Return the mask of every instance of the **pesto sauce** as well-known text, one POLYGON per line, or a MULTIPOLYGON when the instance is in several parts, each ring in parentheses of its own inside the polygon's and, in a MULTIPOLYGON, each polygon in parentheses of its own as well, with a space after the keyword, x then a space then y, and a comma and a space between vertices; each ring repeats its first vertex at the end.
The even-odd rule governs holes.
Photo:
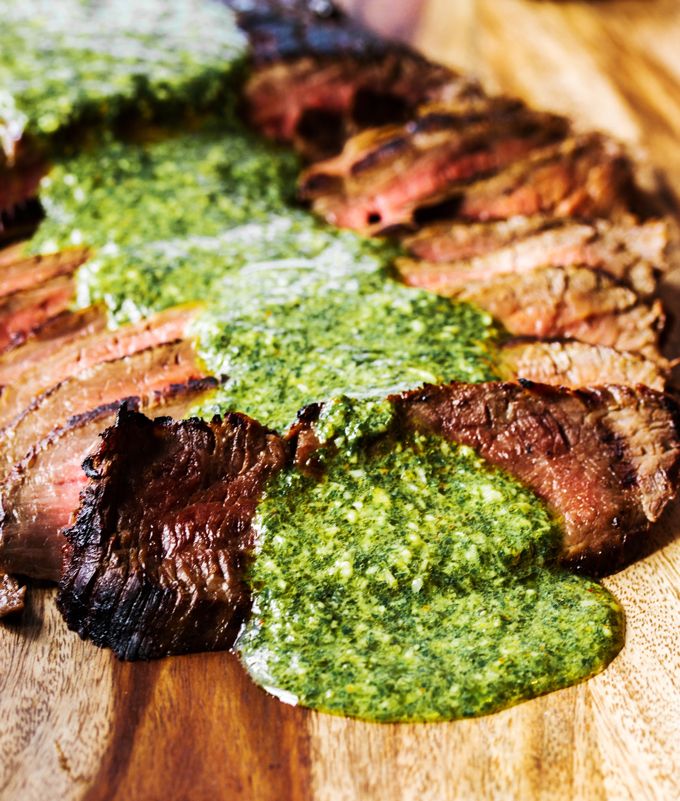
POLYGON ((139 117, 151 117, 155 106, 203 108, 226 96, 225 89, 235 82, 246 54, 246 41, 237 27, 233 12, 216 0, 58 0, 0 0, 0 157, 3 151, 9 157, 24 131, 42 141, 79 122, 111 122, 130 109, 139 117))
POLYGON ((604 669, 623 643, 623 613, 613 597, 599 585, 556 568, 554 559, 561 536, 558 526, 535 496, 512 478, 487 466, 471 449, 436 438, 414 435, 402 441, 390 436, 339 450, 326 458, 320 480, 292 470, 271 480, 255 520, 261 543, 249 577, 254 593, 254 609, 237 645, 243 662, 255 681, 284 699, 323 711, 381 721, 434 721, 484 714, 582 680, 604 669))

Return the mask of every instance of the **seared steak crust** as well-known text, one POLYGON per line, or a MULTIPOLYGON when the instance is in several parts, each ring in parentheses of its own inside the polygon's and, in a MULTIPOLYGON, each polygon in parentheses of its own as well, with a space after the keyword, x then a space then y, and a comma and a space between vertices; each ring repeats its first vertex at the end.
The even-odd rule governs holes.
POLYGON ((154 421, 123 408, 115 424, 104 433, 99 448, 85 465, 89 480, 73 526, 65 532, 72 550, 60 586, 58 605, 69 627, 98 645, 111 648, 122 659, 142 659, 193 651, 230 648, 249 606, 249 594, 242 575, 255 542, 251 521, 265 480, 284 465, 287 450, 281 438, 243 415, 231 414, 208 423, 197 420, 177 422, 164 418, 154 421))
POLYGON ((563 562, 574 569, 599 574, 615 570, 636 554, 648 529, 675 493, 675 480, 680 459, 680 438, 678 434, 678 407, 668 396, 645 387, 604 386, 580 390, 571 390, 524 382, 469 385, 430 386, 393 398, 401 426, 437 433, 453 441, 471 446, 491 463, 507 470, 529 486, 561 516, 564 526, 563 562))
POLYGON ((97 444, 99 433, 112 424, 123 401, 132 409, 139 409, 147 413, 161 413, 181 418, 201 396, 216 386, 216 379, 206 378, 168 386, 145 397, 132 397, 109 403, 71 417, 60 424, 33 445, 22 461, 15 465, 9 477, 2 487, 0 514, 0 563, 7 571, 57 582, 62 575, 62 552, 65 541, 61 534, 77 507, 79 495, 88 480, 81 464, 97 444))

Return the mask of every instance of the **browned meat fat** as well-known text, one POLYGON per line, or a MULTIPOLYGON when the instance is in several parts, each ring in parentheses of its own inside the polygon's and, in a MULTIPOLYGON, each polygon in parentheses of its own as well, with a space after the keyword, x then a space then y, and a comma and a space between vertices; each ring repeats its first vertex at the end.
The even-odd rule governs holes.
POLYGON ((640 225, 625 222, 614 224, 601 220, 593 223, 565 220, 552 224, 545 218, 539 218, 544 224, 541 229, 536 217, 482 224, 441 224, 422 231, 407 241, 407 247, 419 258, 398 260, 397 267, 405 283, 446 295, 454 294, 469 283, 504 274, 524 272, 547 266, 564 267, 575 265, 600 269, 633 288, 642 297, 651 296, 656 290, 657 274, 666 270, 668 266, 664 255, 668 242, 667 224, 662 221, 653 221, 640 225), (456 254, 465 249, 466 241, 476 236, 479 241, 477 253, 468 258, 456 254), (472 228, 466 238, 466 227, 472 228))
POLYGON ((576 341, 510 341, 499 350, 496 366, 499 376, 510 380, 520 378, 539 383, 576 388, 612 384, 634 387, 641 383, 658 391, 664 391, 669 372, 669 365, 647 359, 637 354, 621 352, 609 347, 588 344, 576 341))
MULTIPOLYGON (((33 400, 58 384, 96 365, 129 356, 147 348, 181 339, 186 336, 189 325, 196 316, 197 308, 192 306, 182 306, 168 309, 138 323, 124 326, 114 331, 101 331, 99 326, 93 335, 69 339, 51 354, 50 358, 36 362, 31 358, 26 370, 12 379, 0 397, 0 427, 5 427, 31 404, 33 400)), ((22 349, 32 344, 29 339, 22 349)), ((0 375, 2 372, 2 361, 0 361, 0 375)))
POLYGON ((0 572, 0 619, 9 615, 17 613, 23 610, 24 606, 26 588, 20 585, 14 578, 0 572))
POLYGON ((614 386, 575 390, 531 384, 491 383, 473 385, 455 384, 409 392, 393 398, 402 426, 440 434, 450 440, 471 446, 491 463, 507 470, 529 486, 559 514, 564 524, 563 562, 576 569, 596 573, 612 571, 636 554, 649 528, 675 493, 680 444, 677 426, 679 408, 668 396, 645 387, 633 388, 614 386))
POLYGON ((233 413, 209 423, 196 420, 177 422, 162 419, 154 422, 141 415, 122 410, 114 426, 104 433, 100 446, 87 463, 89 479, 73 526, 65 532, 71 548, 57 602, 69 627, 100 646, 111 648, 121 659, 145 659, 186 652, 230 648, 249 607, 249 594, 243 573, 255 543, 251 523, 265 480, 284 465, 287 450, 280 437, 247 417, 233 413))
POLYGON ((565 118, 530 110, 518 101, 502 98, 475 98, 424 106, 417 118, 401 126, 390 126, 369 130, 348 141, 339 157, 314 165, 301 176, 300 191, 303 198, 311 201, 315 210, 329 221, 340 226, 373 233, 412 222, 418 209, 448 199, 478 179, 494 174, 550 143, 563 139, 569 131, 565 118))
MULTIPOLYGON (((36 578, 58 581, 62 572, 62 554, 64 543, 61 531, 67 525, 78 505, 79 494, 88 480, 81 466, 98 442, 98 434, 114 422, 121 402, 113 402, 70 418, 34 444, 21 462, 15 466, 10 476, 2 487, 0 517, 0 563, 6 570, 36 578)), ((171 384, 149 396, 129 398, 125 401, 130 408, 139 408, 149 414, 161 414, 181 418, 206 393, 215 388, 216 380, 207 378, 183 384, 171 384)))

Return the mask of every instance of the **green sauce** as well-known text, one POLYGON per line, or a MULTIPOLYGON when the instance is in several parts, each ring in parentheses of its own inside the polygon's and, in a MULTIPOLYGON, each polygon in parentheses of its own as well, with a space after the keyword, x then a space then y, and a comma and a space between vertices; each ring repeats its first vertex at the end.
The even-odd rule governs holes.
POLYGON ((30 245, 32 251, 49 252, 61 247, 86 245, 97 251, 77 275, 77 305, 105 302, 115 323, 133 321, 180 302, 203 301, 207 309, 196 325, 199 349, 209 371, 229 378, 210 402, 196 412, 206 415, 237 408, 275 427, 286 428, 303 405, 340 394, 377 397, 430 382, 487 380, 493 377, 492 352, 498 333, 484 312, 403 286, 390 278, 389 266, 395 251, 390 244, 323 227, 309 213, 291 206, 299 166, 295 158, 240 131, 212 129, 147 145, 112 141, 98 151, 62 161, 45 180, 41 197, 47 216, 30 245))
POLYGON ((328 457, 321 481, 292 471, 274 479, 258 512, 261 552, 252 573, 256 610, 239 643, 243 659, 255 680, 284 696, 316 708, 378 720, 433 720, 480 714, 580 680, 602 669, 621 646, 621 610, 599 585, 561 572, 553 562, 560 529, 537 498, 505 475, 490 469, 467 449, 420 437, 400 443, 389 432, 392 417, 386 394, 428 383, 494 379, 494 350, 500 335, 485 312, 400 285, 390 277, 394 246, 321 226, 310 214, 291 205, 298 166, 295 158, 241 131, 232 123, 146 145, 109 140, 98 150, 61 160, 45 182, 41 196, 47 215, 30 247, 36 253, 82 244, 95 253, 77 274, 77 305, 105 302, 113 326, 189 300, 205 303, 194 332, 207 369, 226 379, 215 395, 196 412, 206 416, 235 408, 283 430, 302 406, 315 401, 327 402, 317 430, 340 448, 328 457))
POLYGON ((572 575, 554 566, 560 529, 534 495, 505 474, 490 468, 468 448, 452 445, 440 439, 415 435, 402 442, 389 435, 328 456, 321 480, 293 471, 272 480, 256 516, 261 545, 250 575, 255 597, 253 613, 237 644, 243 661, 253 678, 275 695, 324 711, 382 721, 435 721, 487 713, 552 690, 570 685, 601 671, 620 649, 623 638, 622 612, 614 599, 598 584, 572 575))
POLYGON ((0 151, 11 157, 14 144, 24 131, 42 141, 76 123, 111 122, 123 113, 133 109, 136 117, 152 117, 155 107, 202 109, 233 95, 224 91, 235 82, 246 53, 245 39, 237 29, 233 13, 217 0, 66 0, 0 0, 0 151))

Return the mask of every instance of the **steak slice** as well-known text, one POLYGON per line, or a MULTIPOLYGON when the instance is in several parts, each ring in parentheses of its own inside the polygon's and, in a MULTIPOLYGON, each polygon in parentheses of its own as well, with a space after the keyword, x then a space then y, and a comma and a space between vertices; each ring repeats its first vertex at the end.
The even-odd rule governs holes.
POLYGON ((450 197, 475 180, 493 174, 548 144, 561 140, 568 134, 568 123, 564 118, 527 109, 521 102, 504 98, 467 98, 458 102, 440 103, 423 107, 417 118, 401 126, 390 126, 369 130, 349 140, 340 156, 315 165, 302 174, 300 185, 301 198, 311 201, 315 211, 334 224, 370 233, 374 233, 413 222, 418 208, 450 197))
POLYGON ((286 463, 286 446, 280 437, 244 415, 230 414, 207 423, 195 419, 181 422, 162 419, 155 421, 123 409, 85 466, 89 477, 73 526, 65 532, 70 548, 57 603, 69 627, 99 646, 111 648, 120 659, 145 659, 193 651, 226 649, 232 645, 251 603, 243 573, 254 547, 253 517, 265 480, 286 463))
POLYGON ((178 306, 159 313, 138 323, 123 326, 115 331, 99 331, 89 336, 79 337, 66 343, 53 353, 49 361, 31 365, 21 376, 21 381, 13 380, 10 386, 6 386, 0 398, 0 427, 6 427, 30 405, 34 399, 63 381, 101 363, 118 359, 151 347, 184 338, 198 311, 197 306, 178 306))
POLYGON ((0 299, 13 293, 38 287, 50 280, 59 276, 70 276, 88 257, 87 251, 80 249, 73 249, 46 255, 27 256, 21 253, 16 246, 11 246, 3 259, 3 252, 0 251, 0 299))
POLYGON ((367 127, 406 122, 421 104, 438 100, 480 96, 481 92, 476 81, 459 76, 408 51, 395 47, 393 51, 353 56, 346 53, 330 59, 308 55, 296 60, 263 65, 254 72, 246 86, 247 114, 252 125, 267 137, 290 143, 308 160, 317 160, 337 154, 348 138, 367 127))
POLYGON ((12 577, 0 572, 0 619, 11 614, 17 613, 23 610, 25 598, 26 588, 22 586, 12 577))
POLYGON ((617 568, 637 553, 649 528, 675 493, 680 446, 678 431, 678 407, 668 396, 645 387, 636 388, 613 386, 574 390, 530 384, 493 383, 474 385, 453 384, 405 393, 394 400, 401 426, 442 434, 446 439, 471 446, 492 464, 507 470, 529 486, 561 516, 564 526, 563 563, 580 570, 601 574, 617 568))
POLYGON ((19 291, 7 296, 0 301, 0 353, 23 342, 30 334, 44 323, 67 309, 74 297, 74 283, 71 275, 59 275, 37 287, 19 291))
POLYGON ((510 381, 519 378, 539 383, 576 388, 611 384, 635 387, 642 384, 658 391, 664 391, 670 369, 667 363, 653 361, 637 354, 621 352, 609 347, 586 344, 581 341, 510 341, 501 348, 496 366, 499 376, 510 381))
POLYGON ((656 300, 650 304, 640 303, 626 310, 606 313, 574 321, 564 326, 561 336, 592 344, 607 346, 617 350, 640 354, 653 361, 665 364, 660 355, 659 346, 660 337, 665 325, 665 313, 660 302, 656 300))
MULTIPOLYGON (((8 571, 57 582, 62 574, 62 552, 65 542, 60 534, 77 508, 79 496, 87 481, 87 476, 81 465, 97 444, 99 434, 115 421, 121 402, 116 401, 70 418, 34 445, 3 486, 0 520, 0 564, 8 571)), ((140 408, 151 414, 163 414, 180 418, 206 393, 214 388, 217 382, 212 378, 169 386, 146 397, 125 398, 129 408, 140 408)))
POLYGON ((100 306, 92 306, 80 311, 66 311, 49 320, 33 332, 23 344, 0 355, 0 387, 20 381, 23 373, 39 365, 41 372, 45 370, 45 365, 61 349, 77 340, 82 339, 105 330, 107 323, 106 310, 100 306))
POLYGON ((631 162, 616 143, 595 133, 571 138, 532 154, 499 174, 470 187, 462 194, 456 215, 462 219, 483 221, 506 219, 519 215, 531 215, 542 214, 554 217, 614 218, 629 213, 638 201, 631 162))
POLYGON ((526 219, 536 226, 536 218, 519 218, 520 224, 516 225, 515 221, 470 225, 480 233, 479 253, 466 260, 457 255, 451 259, 443 258, 444 253, 464 250, 466 244, 464 224, 445 224, 426 229, 407 241, 407 245, 419 259, 402 259, 397 262, 397 267, 405 283, 446 295, 453 294, 471 282, 486 280, 493 276, 530 271, 544 266, 565 267, 576 265, 600 269, 630 286, 642 297, 649 297, 656 291, 657 273, 669 268, 664 255, 669 242, 668 227, 664 221, 651 221, 638 226, 630 223, 613 224, 602 220, 590 224, 569 219, 552 224, 543 217, 543 229, 522 229, 521 222, 526 219), (507 238, 515 225, 520 229, 517 235, 507 238), (493 247, 493 239, 499 240, 498 247, 493 247))
MULTIPOLYGON (((474 304, 490 313, 513 335, 546 338, 573 338, 595 344, 601 344, 635 352, 637 347, 620 347, 627 321, 624 315, 634 309, 643 308, 650 313, 658 306, 642 304, 631 289, 618 283, 604 272, 584 267, 548 267, 525 273, 501 275, 488 281, 472 283, 455 294, 456 299, 474 304), (602 325, 601 340, 598 336, 600 325, 591 321, 611 320, 610 327, 602 325), (621 335, 612 340, 612 325, 618 326, 621 335)), ((653 347, 645 347, 639 352, 649 352, 658 345, 658 333, 648 327, 645 337, 653 347)), ((635 327, 629 332, 633 340, 640 338, 642 332, 635 327)))
POLYGON ((200 367, 191 342, 186 340, 153 347, 123 358, 94 365, 65 380, 35 398, 29 406, 9 425, 2 432, 2 450, 0 456, 0 480, 4 480, 13 466, 21 461, 35 443, 40 441, 71 418, 111 403, 120 404, 126 397, 137 396, 146 397, 175 384, 180 385, 206 377, 205 369, 200 367))

